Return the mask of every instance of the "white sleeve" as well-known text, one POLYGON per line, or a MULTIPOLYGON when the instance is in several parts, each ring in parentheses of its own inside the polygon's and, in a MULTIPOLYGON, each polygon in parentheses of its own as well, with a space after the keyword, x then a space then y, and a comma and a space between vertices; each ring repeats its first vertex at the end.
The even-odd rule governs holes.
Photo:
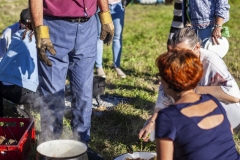
POLYGON ((12 30, 11 28, 6 28, 3 33, 2 36, 3 39, 5 39, 6 44, 6 48, 7 50, 11 42, 12 30))
POLYGON ((208 81, 207 85, 212 86, 220 86, 225 93, 231 96, 238 98, 240 98, 240 91, 238 86, 234 78, 228 70, 226 65, 223 60, 219 57, 215 57, 215 60, 211 59, 212 64, 208 64, 211 66, 205 67, 204 65, 204 69, 206 73, 206 75, 208 79, 207 81, 208 81))
POLYGON ((229 95, 240 99, 240 91, 238 85, 233 77, 232 80, 227 82, 227 85, 226 86, 222 85, 221 84, 221 89, 227 94, 229 95))
POLYGON ((161 109, 165 108, 170 105, 174 103, 174 99, 166 94, 163 89, 162 87, 162 83, 159 87, 158 97, 156 103, 154 110, 154 112, 156 112, 161 109))

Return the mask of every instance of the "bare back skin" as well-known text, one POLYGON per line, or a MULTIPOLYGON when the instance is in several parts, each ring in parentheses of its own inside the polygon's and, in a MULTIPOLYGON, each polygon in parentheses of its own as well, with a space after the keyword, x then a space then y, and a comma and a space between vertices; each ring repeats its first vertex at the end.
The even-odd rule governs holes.
MULTIPOLYGON (((181 111, 182 114, 188 117, 194 117, 198 116, 201 117, 206 115, 210 113, 215 110, 218 106, 217 105, 213 100, 210 100, 196 105, 192 105, 189 107, 183 108, 181 111)), ((223 114, 216 114, 218 115, 214 115, 208 116, 202 119, 198 124, 198 126, 202 129, 211 129, 219 125, 223 122, 224 118, 223 114)), ((193 92, 187 94, 182 96, 182 98, 177 101, 176 104, 183 103, 192 103, 197 101, 200 99, 200 95, 197 94, 193 92)))

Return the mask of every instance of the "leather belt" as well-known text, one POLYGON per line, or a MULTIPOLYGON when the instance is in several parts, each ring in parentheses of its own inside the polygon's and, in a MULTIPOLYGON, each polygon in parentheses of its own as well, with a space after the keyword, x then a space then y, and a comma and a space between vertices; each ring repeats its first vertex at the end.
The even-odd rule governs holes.
POLYGON ((79 18, 75 17, 77 18, 67 17, 53 17, 60 20, 64 20, 70 22, 74 22, 81 23, 86 22, 91 18, 89 17, 77 17, 79 18))

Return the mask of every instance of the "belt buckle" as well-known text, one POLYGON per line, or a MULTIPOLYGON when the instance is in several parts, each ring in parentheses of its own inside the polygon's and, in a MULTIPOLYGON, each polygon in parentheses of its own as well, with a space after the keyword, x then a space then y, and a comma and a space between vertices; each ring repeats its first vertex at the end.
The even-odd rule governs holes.
POLYGON ((81 19, 80 16, 77 20, 78 23, 81 23, 81 19))

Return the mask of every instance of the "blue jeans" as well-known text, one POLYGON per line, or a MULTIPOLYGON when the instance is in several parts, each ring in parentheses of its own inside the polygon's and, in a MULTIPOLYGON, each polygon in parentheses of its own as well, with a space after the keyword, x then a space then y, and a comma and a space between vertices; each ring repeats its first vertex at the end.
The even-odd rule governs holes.
POLYGON ((202 41, 202 46, 204 46, 206 42, 209 37, 212 37, 212 29, 213 28, 209 27, 205 29, 198 29, 196 30, 197 34, 199 37, 203 42, 202 41))
MULTIPOLYGON (((122 2, 118 2, 120 3, 112 4, 114 5, 109 4, 109 7, 114 25, 115 29, 114 30, 114 34, 112 46, 113 58, 113 66, 116 67, 120 67, 120 63, 122 50, 122 36, 124 24, 124 18, 125 12, 123 7, 122 6, 122 2)), ((100 21, 96 13, 96 16, 98 20, 98 33, 97 50, 96 67, 99 68, 99 67, 102 68, 102 64, 103 46, 103 41, 98 38, 100 38, 101 26, 100 21)))
POLYGON ((41 133, 40 140, 45 141, 51 139, 56 139, 61 136, 63 128, 63 120, 65 104, 64 103, 65 82, 68 71, 73 99, 71 103, 71 110, 72 114, 71 125, 74 137, 74 138, 84 142, 87 144, 90 139, 90 132, 92 108, 92 94, 93 74, 94 64, 96 59, 97 33, 97 22, 95 16, 93 16, 86 22, 82 23, 72 22, 56 19, 52 17, 44 17, 44 25, 49 26, 50 32, 50 37, 56 51, 56 55, 54 56, 47 52, 48 57, 52 63, 52 67, 47 66, 41 61, 39 61, 39 86, 42 97, 42 103, 40 107, 41 123, 41 133))

